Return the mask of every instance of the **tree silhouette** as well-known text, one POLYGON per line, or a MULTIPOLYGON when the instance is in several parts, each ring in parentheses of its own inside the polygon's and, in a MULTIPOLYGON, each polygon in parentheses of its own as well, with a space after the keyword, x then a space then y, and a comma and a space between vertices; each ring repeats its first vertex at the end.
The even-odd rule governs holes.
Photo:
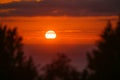
POLYGON ((22 49, 23 49, 22 37, 19 36, 17 32, 17 28, 12 29, 8 29, 7 26, 4 26, 0 25, 0 79, 3 80, 34 80, 38 75, 36 68, 34 65, 31 56, 29 59, 25 58, 24 53, 22 49))
POLYGON ((120 77, 120 19, 117 24, 117 27, 114 29, 113 29, 111 24, 109 20, 107 26, 105 29, 101 36, 100 36, 101 38, 97 45, 97 49, 95 49, 91 52, 93 53, 89 53, 87 54, 88 60, 88 69, 89 69, 94 72, 93 73, 90 77, 89 79, 92 80, 107 80, 111 79, 113 80, 118 79, 118 80, 120 79, 119 75, 120 77))
POLYGON ((57 59, 55 60, 50 64, 49 64, 44 68, 45 72, 44 79, 42 80, 81 80, 81 76, 80 72, 75 69, 75 68, 70 65, 70 59, 64 54, 58 54, 57 59))

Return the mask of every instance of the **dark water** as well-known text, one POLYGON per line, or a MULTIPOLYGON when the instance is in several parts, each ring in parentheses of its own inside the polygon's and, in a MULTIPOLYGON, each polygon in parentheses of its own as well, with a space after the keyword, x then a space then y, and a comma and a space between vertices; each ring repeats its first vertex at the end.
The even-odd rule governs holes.
POLYGON ((44 44, 46 45, 41 44, 43 45, 26 45, 24 46, 24 50, 26 55, 30 55, 33 56, 35 64, 37 65, 41 64, 39 65, 43 66, 47 63, 50 63, 52 60, 53 59, 56 57, 57 53, 63 53, 67 54, 68 57, 72 60, 71 64, 75 67, 76 67, 80 70, 84 69, 87 63, 86 56, 86 52, 89 52, 93 49, 94 45, 90 44, 89 45, 83 44, 75 45, 77 44, 53 44, 55 45, 51 44, 48 45, 44 44))

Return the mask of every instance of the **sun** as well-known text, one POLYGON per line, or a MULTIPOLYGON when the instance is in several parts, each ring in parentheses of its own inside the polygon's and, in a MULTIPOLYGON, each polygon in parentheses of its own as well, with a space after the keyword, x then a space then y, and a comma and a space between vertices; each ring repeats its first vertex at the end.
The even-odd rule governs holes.
POLYGON ((45 38, 48 39, 55 39, 56 38, 56 34, 55 31, 51 30, 47 31, 45 34, 45 38))

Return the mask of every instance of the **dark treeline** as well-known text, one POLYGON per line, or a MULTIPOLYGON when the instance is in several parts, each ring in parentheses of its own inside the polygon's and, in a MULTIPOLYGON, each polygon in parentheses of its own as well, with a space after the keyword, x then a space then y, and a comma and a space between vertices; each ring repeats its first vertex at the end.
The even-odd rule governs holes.
POLYGON ((108 23, 105 29, 100 36, 101 39, 100 39, 96 45, 97 45, 97 49, 93 49, 92 52, 93 53, 89 53, 87 54, 88 60, 88 65, 87 69, 91 70, 94 73, 90 75, 89 76, 89 80, 120 80, 120 16, 119 19, 117 23, 115 28, 113 28, 111 23, 109 20, 108 23))
POLYGON ((30 57, 27 59, 25 58, 24 53, 22 49, 23 48, 22 37, 21 38, 17 32, 17 29, 16 28, 12 29, 9 29, 5 26, 2 27, 2 24, 0 27, 0 80, 34 80, 34 78, 38 75, 35 65, 34 65, 31 57, 30 57))
POLYGON ((119 19, 115 28, 113 28, 111 23, 109 20, 106 27, 100 36, 100 40, 96 43, 96 48, 91 51, 93 52, 89 53, 89 51, 86 56, 87 56, 88 64, 84 70, 80 72, 74 67, 70 64, 71 60, 64 54, 58 54, 54 60, 49 64, 48 64, 38 71, 38 66, 35 66, 35 65, 31 56, 29 57, 25 57, 24 55, 23 48, 22 37, 20 36, 19 35, 16 28, 12 29, 7 28, 7 26, 4 26, 0 25, 0 80, 111 80, 120 80, 120 16, 119 19))

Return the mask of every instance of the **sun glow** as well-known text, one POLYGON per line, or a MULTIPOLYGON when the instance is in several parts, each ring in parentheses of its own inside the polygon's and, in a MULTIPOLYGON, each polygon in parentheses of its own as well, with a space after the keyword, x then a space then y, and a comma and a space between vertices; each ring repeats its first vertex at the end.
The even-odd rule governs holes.
POLYGON ((56 34, 55 31, 51 30, 47 31, 45 34, 45 38, 48 39, 55 39, 56 38, 56 34))

